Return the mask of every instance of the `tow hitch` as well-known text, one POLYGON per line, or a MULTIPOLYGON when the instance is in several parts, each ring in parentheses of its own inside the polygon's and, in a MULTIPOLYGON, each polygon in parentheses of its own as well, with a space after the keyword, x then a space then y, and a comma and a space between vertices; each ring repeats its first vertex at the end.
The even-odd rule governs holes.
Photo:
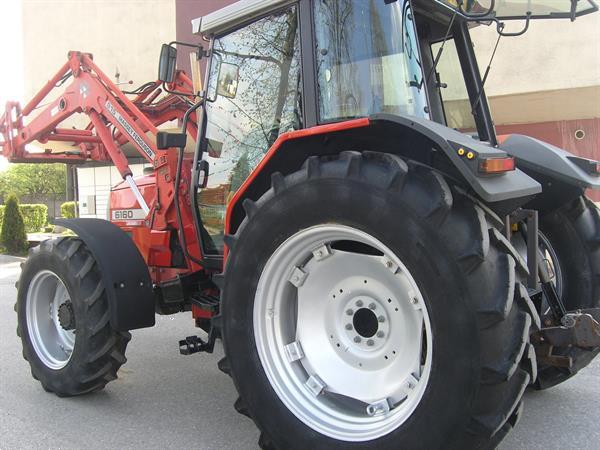
POLYGON ((532 339, 538 342, 549 345, 559 347, 564 347, 575 346, 583 348, 587 348, 600 347, 600 308, 593 308, 566 313, 561 320, 562 325, 540 329, 532 334, 532 339))

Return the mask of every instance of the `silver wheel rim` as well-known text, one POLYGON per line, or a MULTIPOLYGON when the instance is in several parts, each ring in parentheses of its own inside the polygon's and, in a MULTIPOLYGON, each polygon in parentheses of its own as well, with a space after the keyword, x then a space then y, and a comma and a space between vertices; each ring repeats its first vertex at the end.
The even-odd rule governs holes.
POLYGON ((427 309, 420 290, 406 266, 391 250, 369 234, 347 226, 328 224, 302 230, 285 241, 268 260, 260 277, 255 296, 253 318, 256 345, 262 365, 273 389, 289 410, 304 423, 321 434, 343 441, 368 441, 384 436, 401 426, 413 413, 423 397, 430 376, 432 353, 432 333, 427 309), (361 245, 377 250, 377 254, 358 253, 339 246, 339 242, 361 245))
POLYGON ((26 319, 29 337, 36 354, 43 364, 52 369, 57 370, 63 368, 70 360, 75 342, 75 330, 66 330, 61 326, 58 315, 59 306, 71 299, 64 284, 56 274, 48 270, 39 271, 32 279, 27 292, 26 303, 26 319))

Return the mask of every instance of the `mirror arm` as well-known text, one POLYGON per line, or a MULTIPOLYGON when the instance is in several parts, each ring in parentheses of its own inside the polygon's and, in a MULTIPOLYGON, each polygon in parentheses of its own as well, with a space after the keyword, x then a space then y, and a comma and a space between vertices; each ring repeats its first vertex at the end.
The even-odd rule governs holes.
POLYGON ((197 49, 197 59, 200 60, 205 57, 208 57, 210 53, 209 51, 205 50, 203 46, 198 44, 194 44, 181 41, 172 41, 167 44, 171 47, 176 44, 188 47, 197 49))

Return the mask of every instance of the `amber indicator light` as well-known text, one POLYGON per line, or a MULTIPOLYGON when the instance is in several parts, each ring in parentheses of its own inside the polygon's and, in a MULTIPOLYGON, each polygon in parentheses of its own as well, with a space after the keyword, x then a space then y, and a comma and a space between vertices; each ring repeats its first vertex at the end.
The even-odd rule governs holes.
POLYGON ((515 168, 515 160, 511 156, 506 158, 497 158, 485 159, 480 162, 479 168, 480 172, 488 174, 502 173, 504 172, 513 171, 515 168))

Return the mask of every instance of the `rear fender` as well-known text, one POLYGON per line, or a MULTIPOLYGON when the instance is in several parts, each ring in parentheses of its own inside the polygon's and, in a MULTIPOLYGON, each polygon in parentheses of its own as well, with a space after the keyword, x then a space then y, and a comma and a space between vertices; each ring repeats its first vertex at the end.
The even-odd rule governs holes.
POLYGON ((110 312, 110 324, 116 331, 123 331, 154 326, 155 322, 154 294, 148 268, 132 239, 122 230, 117 226, 105 220, 89 218, 78 218, 76 219, 58 219, 53 223, 72 230, 84 242, 96 261, 101 272, 105 290, 107 294, 110 312))
POLYGON ((278 172, 287 175, 299 169, 305 160, 311 156, 335 155, 343 151, 374 151, 393 154, 428 165, 463 181, 485 202, 498 202, 529 197, 541 191, 541 185, 518 169, 501 175, 482 177, 473 168, 476 160, 470 161, 459 155, 458 149, 462 147, 474 152, 479 157, 489 158, 507 156, 505 152, 434 122, 409 116, 378 114, 370 117, 314 127, 282 134, 228 204, 225 229, 227 234, 234 234, 246 215, 241 203, 247 198, 256 200, 271 187, 271 174, 278 172))
POLYGON ((518 166, 530 172, 544 174, 566 183, 583 188, 600 189, 600 176, 596 176, 588 173, 576 164, 572 158, 578 158, 571 153, 550 144, 525 135, 514 134, 507 136, 499 147, 516 158, 518 166))
POLYGON ((542 141, 523 135, 514 134, 503 138, 500 148, 515 157, 518 167, 530 176, 538 181, 543 187, 543 195, 534 200, 535 205, 530 207, 537 209, 548 210, 556 208, 582 195, 586 189, 600 189, 600 176, 588 173, 574 162, 578 157, 567 151, 542 141))

